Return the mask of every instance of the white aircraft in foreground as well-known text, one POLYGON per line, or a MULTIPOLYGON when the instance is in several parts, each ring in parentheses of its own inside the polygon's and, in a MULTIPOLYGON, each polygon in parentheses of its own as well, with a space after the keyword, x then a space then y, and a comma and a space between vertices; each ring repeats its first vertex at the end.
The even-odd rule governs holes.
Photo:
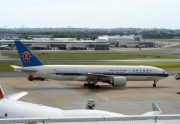
MULTIPOLYGON (((11 95, 5 96, 1 86, 0 87, 0 118, 3 118, 7 121, 10 120, 17 118, 19 120, 28 120, 34 119, 35 123, 39 119, 43 120, 44 119, 49 119, 52 121, 56 121, 57 118, 65 119, 70 118, 94 118, 99 117, 103 118, 108 117, 128 117, 128 115, 121 114, 117 113, 99 110, 82 109, 72 110, 64 110, 57 108, 50 107, 39 104, 27 103, 28 102, 19 101, 17 100, 27 94, 27 92, 23 92, 17 93, 11 95)), ((145 113, 138 116, 145 116, 158 115, 162 113, 158 106, 154 103, 152 104, 153 110, 153 111, 145 113)), ((0 120, 1 123, 1 119, 0 120)))
POLYGON ((11 65, 11 67, 13 67, 15 71, 27 73, 27 74, 32 75, 39 76, 45 78, 58 80, 81 81, 85 81, 89 83, 84 83, 84 86, 89 86, 89 88, 99 88, 100 86, 96 84, 100 81, 103 83, 108 83, 115 87, 122 87, 126 86, 126 81, 154 81, 153 87, 156 87, 156 82, 161 79, 168 77, 168 73, 166 72, 162 69, 151 66, 104 66, 94 65, 96 66, 90 65, 43 65, 24 44, 20 41, 15 41, 15 44, 22 62, 23 66, 24 67, 22 67, 11 65))

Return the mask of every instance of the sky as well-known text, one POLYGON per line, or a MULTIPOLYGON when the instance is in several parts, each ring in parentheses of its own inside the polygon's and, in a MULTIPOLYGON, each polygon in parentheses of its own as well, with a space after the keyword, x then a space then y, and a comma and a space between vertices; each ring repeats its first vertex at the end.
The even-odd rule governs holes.
POLYGON ((91 28, 131 28, 129 27, 136 28, 157 28, 176 29, 180 29, 180 0, 0 0, 0 28, 19 28, 23 27, 36 28, 50 28, 48 27, 57 28, 65 27, 84 28, 86 27, 91 28))

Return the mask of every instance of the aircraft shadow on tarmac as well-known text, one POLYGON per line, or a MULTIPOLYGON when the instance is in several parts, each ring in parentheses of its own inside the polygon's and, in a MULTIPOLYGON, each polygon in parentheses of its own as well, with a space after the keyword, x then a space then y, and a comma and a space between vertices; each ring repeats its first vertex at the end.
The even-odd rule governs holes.
POLYGON ((97 89, 98 88, 92 89, 87 88, 89 87, 85 87, 81 85, 64 85, 64 83, 61 87, 61 85, 57 86, 39 86, 41 85, 35 86, 35 85, 28 88, 16 88, 17 90, 22 91, 27 91, 42 90, 57 90, 61 91, 70 90, 83 90, 94 91, 98 92, 111 91, 121 90, 136 89, 155 89, 170 88, 165 86, 160 86, 153 88, 155 87, 147 86, 134 86, 118 87, 114 87, 106 85, 101 86, 101 88, 97 89))
MULTIPOLYGON (((149 89, 153 89, 166 88, 170 88, 166 86, 159 86, 155 87, 149 86, 132 86, 118 87, 114 87, 110 85, 100 85, 100 88, 98 89, 97 88, 91 89, 90 90, 120 90, 135 89, 143 89, 141 88, 145 89, 143 88, 149 89)), ((79 89, 83 88, 86 89, 90 89, 87 87, 82 86, 84 85, 76 84, 78 85, 70 84, 65 85, 68 86, 72 87, 71 90, 72 88, 75 89, 79 89), (76 86, 78 87, 73 87, 75 86, 76 86)))

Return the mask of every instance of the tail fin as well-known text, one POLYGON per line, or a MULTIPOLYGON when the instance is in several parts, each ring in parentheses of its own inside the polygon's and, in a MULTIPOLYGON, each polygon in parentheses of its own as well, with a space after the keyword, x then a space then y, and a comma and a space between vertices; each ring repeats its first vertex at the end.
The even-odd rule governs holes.
POLYGON ((32 54, 30 50, 20 41, 14 41, 20 57, 21 59, 21 61, 24 67, 33 66, 39 66, 43 65, 36 57, 36 56, 32 54))
POLYGON ((4 93, 2 87, 0 85, 0 100, 4 98, 4 93))

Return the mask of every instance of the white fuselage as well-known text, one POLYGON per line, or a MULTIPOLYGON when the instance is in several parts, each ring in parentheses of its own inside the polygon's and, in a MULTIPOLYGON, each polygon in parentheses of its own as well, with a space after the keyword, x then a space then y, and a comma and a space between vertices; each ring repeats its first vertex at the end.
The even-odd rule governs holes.
POLYGON ((87 77, 86 74, 95 74, 111 76, 113 77, 118 76, 126 77, 126 80, 129 81, 157 81, 164 78, 168 76, 168 74, 163 70, 162 69, 150 66, 100 66, 78 65, 41 65, 43 66, 24 67, 28 69, 33 69, 38 70, 37 72, 32 75, 40 76, 44 78, 46 78, 58 80, 68 80, 87 81, 87 77))
POLYGON ((10 47, 7 45, 0 45, 0 49, 2 50, 3 49, 8 49, 10 47))
POLYGON ((42 117, 88 117, 92 116, 96 117, 98 116, 115 117, 119 117, 124 116, 121 114, 110 112, 98 110, 87 110, 83 109, 75 110, 62 110, 58 108, 55 108, 42 105, 34 104, 20 101, 12 100, 14 99, 9 99, 5 98, 5 99, 0 100, 0 117, 3 118, 30 118, 37 117, 35 118, 42 117))

